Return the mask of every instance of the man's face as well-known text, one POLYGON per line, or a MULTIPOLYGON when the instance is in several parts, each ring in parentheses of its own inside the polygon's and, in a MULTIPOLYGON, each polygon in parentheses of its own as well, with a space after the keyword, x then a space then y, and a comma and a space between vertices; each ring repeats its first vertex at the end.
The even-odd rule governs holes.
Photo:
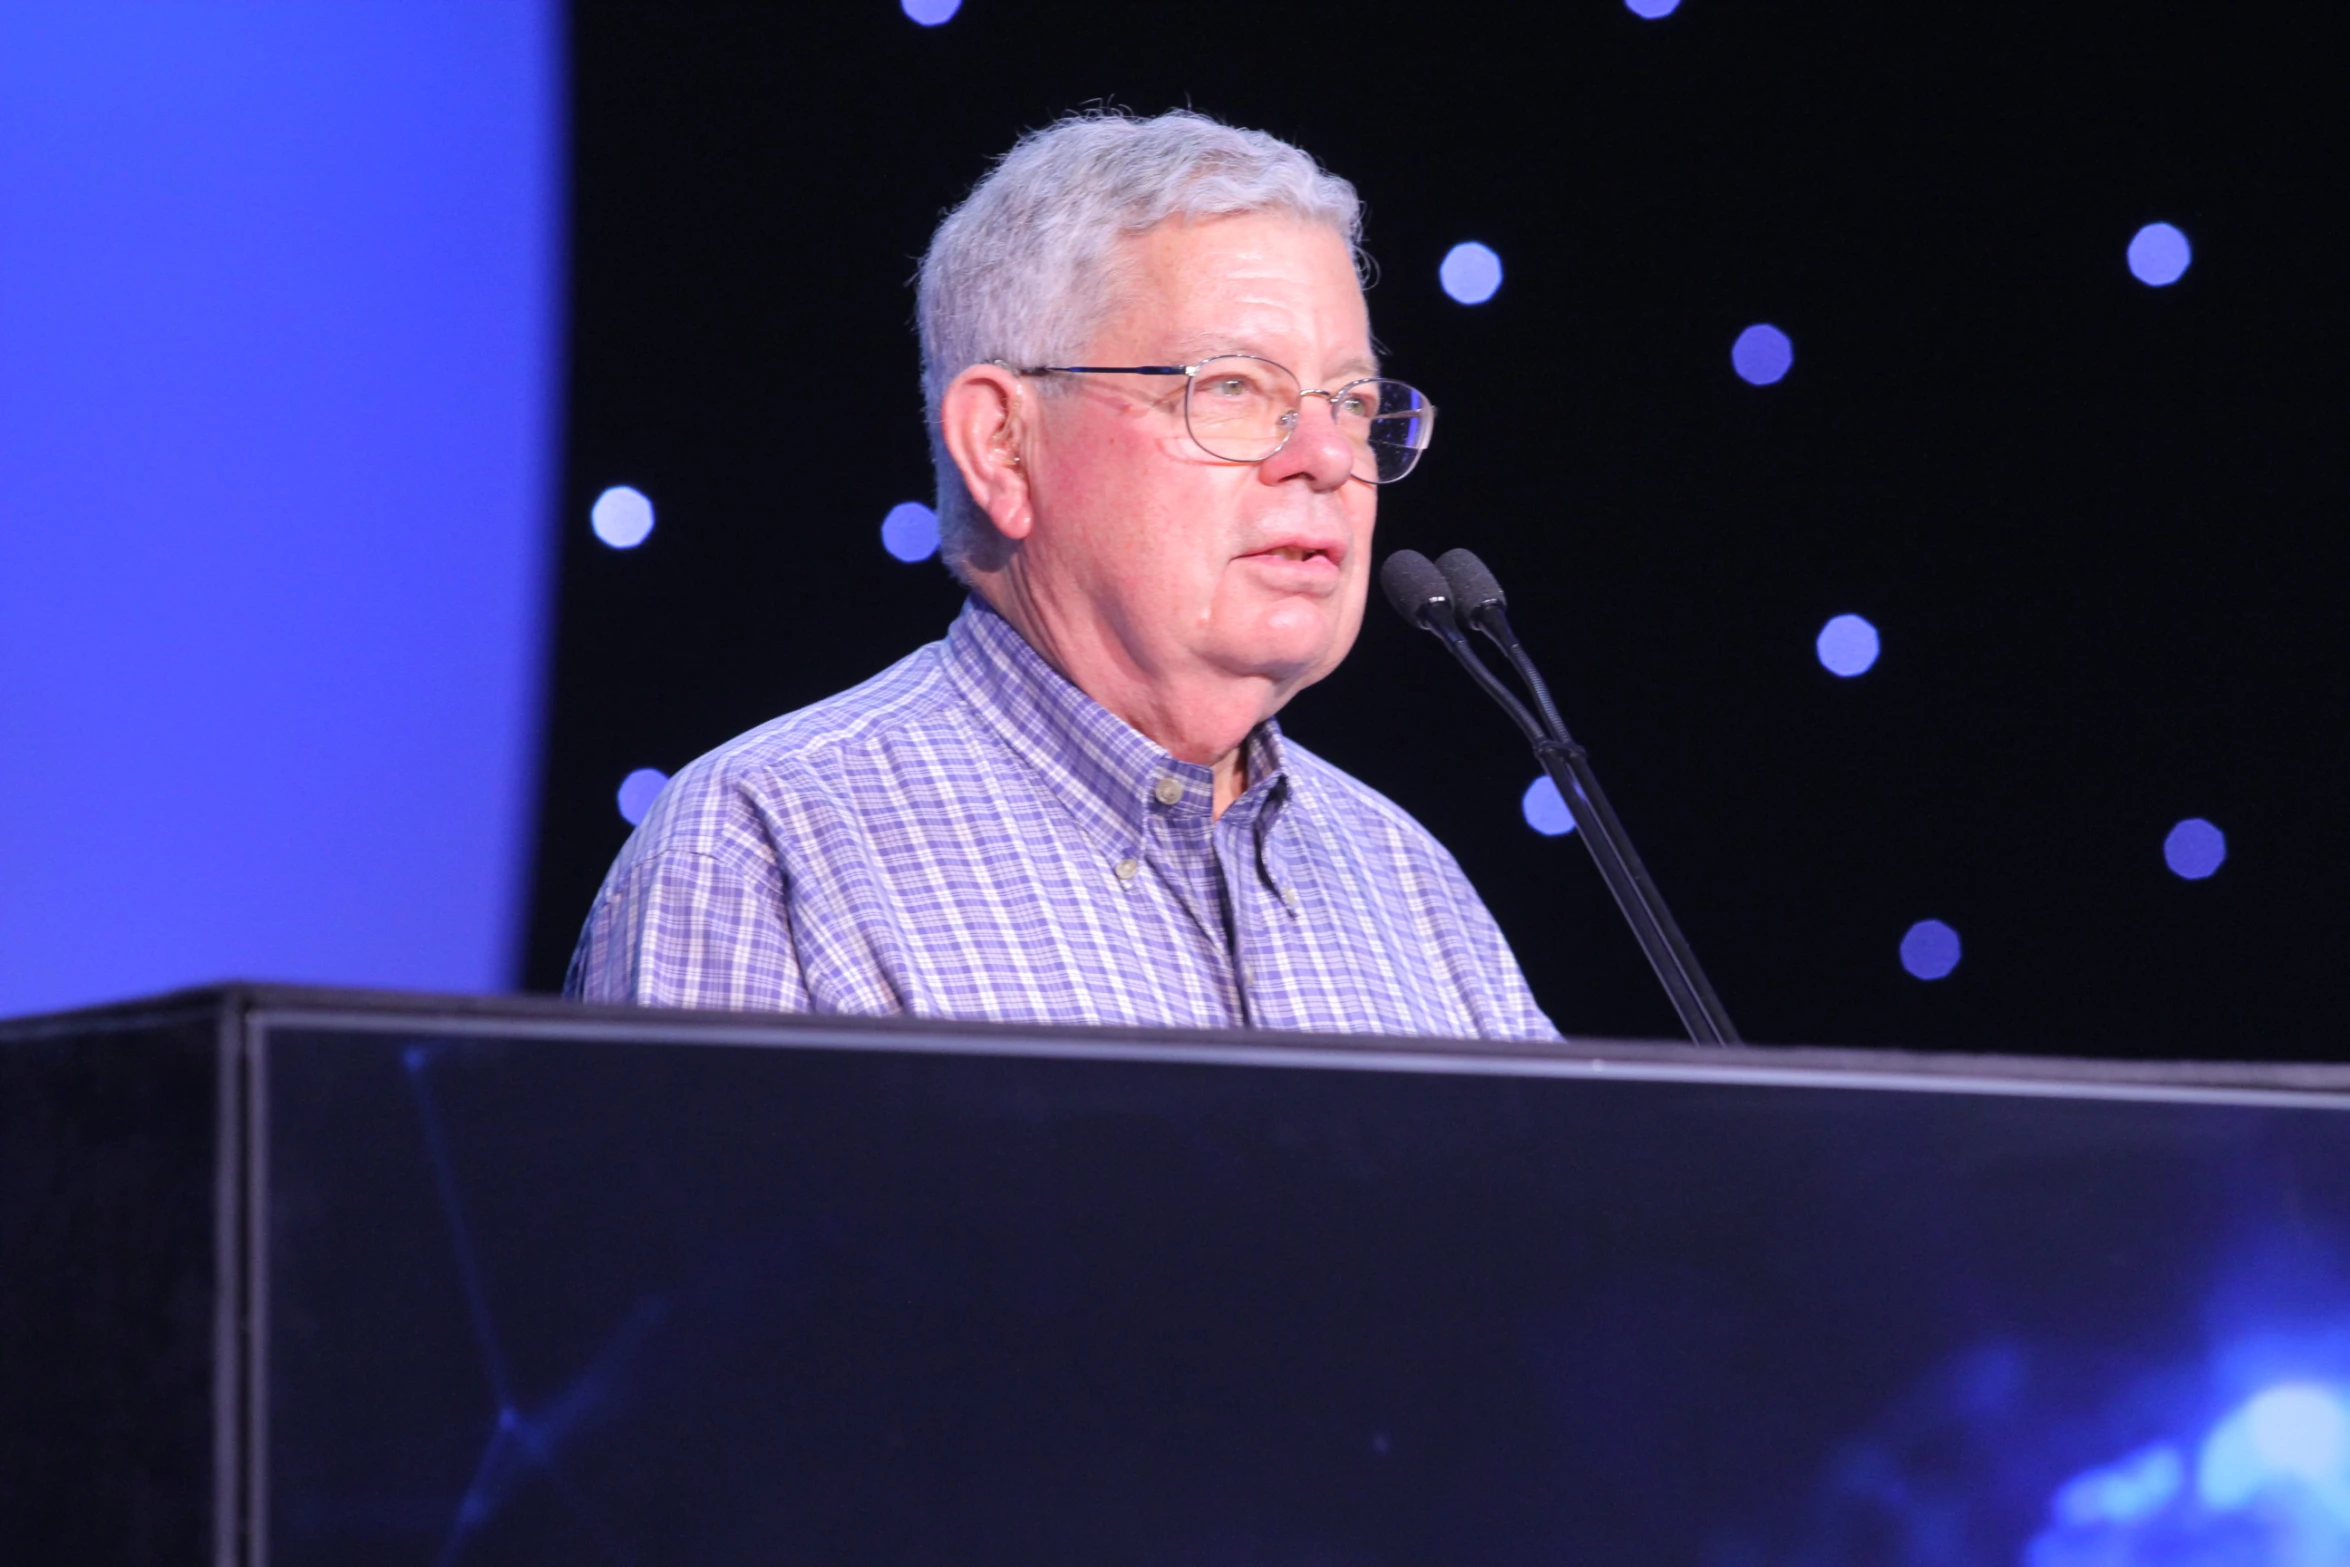
MULTIPOLYGON (((1306 398, 1297 430, 1277 455, 1257 465, 1218 461, 1186 435, 1182 377, 1075 375, 1039 399, 1027 458, 1036 526, 1027 548, 1031 585, 1061 620, 1092 618, 1092 631, 1149 681, 1216 675, 1270 680, 1272 705, 1335 668, 1358 634, 1365 597, 1377 490, 1349 477, 1353 455, 1323 398, 1306 398)), ((1289 368, 1306 388, 1334 389, 1374 372, 1365 304, 1345 241, 1325 226, 1270 212, 1164 225, 1124 241, 1125 287, 1079 364, 1187 364, 1225 352, 1257 355, 1289 368)))

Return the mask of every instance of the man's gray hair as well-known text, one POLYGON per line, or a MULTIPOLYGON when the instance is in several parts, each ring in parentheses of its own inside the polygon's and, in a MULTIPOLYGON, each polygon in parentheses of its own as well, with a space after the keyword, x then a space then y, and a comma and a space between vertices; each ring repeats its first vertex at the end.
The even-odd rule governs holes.
POLYGON ((997 359, 1018 367, 1069 362, 1082 353, 1116 296, 1115 250, 1121 239, 1172 218, 1192 219, 1283 210, 1335 229, 1359 254, 1361 203, 1351 183, 1326 171, 1306 152, 1263 132, 1230 127, 1197 112, 1179 110, 1143 119, 1112 111, 1077 115, 1024 135, 937 229, 918 273, 918 314, 926 411, 936 477, 942 560, 966 583, 972 552, 993 527, 972 498, 942 439, 941 398, 950 381, 971 365, 997 359))

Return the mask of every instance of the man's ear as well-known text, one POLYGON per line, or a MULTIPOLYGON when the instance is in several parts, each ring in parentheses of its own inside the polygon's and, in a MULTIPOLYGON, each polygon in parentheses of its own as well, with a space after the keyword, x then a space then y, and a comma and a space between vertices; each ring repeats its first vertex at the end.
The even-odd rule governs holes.
POLYGON ((1005 539, 1024 540, 1033 523, 1024 451, 1031 392, 1021 377, 997 364, 984 363, 967 367, 949 383, 940 402, 941 436, 969 492, 1005 539))

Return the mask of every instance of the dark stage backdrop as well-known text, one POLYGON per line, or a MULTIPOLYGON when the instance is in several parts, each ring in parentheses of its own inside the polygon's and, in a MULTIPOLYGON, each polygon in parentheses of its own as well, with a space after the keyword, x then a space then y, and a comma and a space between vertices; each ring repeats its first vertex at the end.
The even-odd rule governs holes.
MULTIPOLYGON (((2123 4, 1805 5, 1699 0, 1647 21, 1617 2, 1114 6, 970 0, 942 27, 916 26, 892 0, 818 4, 575 5, 573 326, 558 648, 528 982, 552 989, 601 874, 627 835, 614 790, 633 768, 675 769, 745 728, 862 679, 944 630, 961 597, 936 563, 900 564, 879 543, 884 513, 929 492, 908 281, 933 224, 1022 129, 1103 99, 1147 112, 1184 104, 1294 139, 1361 187, 1381 276, 1369 297, 1390 368, 1427 388, 1444 415, 1430 459, 1381 501, 1380 549, 1474 547, 1496 568, 1628 824, 1742 1028, 1759 1040, 2228 1057, 2332 1052, 2349 842, 2337 796, 2346 647, 2337 630, 2346 548, 2343 64, 2327 7, 2123 4), (608 549, 587 526, 594 497, 623 483, 653 498, 659 523, 638 549, 608 549), (1883 637, 1876 667, 1848 680, 1822 668, 1813 639, 1834 614, 1863 614, 1883 637), (1506 275, 1490 302, 1465 307, 1439 288, 1439 261, 1465 239, 1492 246, 1506 275), (2133 278, 2124 251, 2154 221, 2187 233, 2193 265, 2167 288, 2133 278), (2164 835, 2189 816, 2225 831, 2226 863, 2196 882, 2165 868, 2164 835), (1732 372, 1732 341, 1762 321, 1792 338, 1792 373, 1758 388, 1732 372), (1903 932, 1929 918, 1959 932, 1962 961, 1933 983, 1904 972, 1903 932)), ((1576 840, 1538 836, 1519 813, 1534 768, 1518 737, 1427 640, 1375 604, 1350 662, 1282 716, 1291 734, 1402 802, 1456 852, 1510 936, 1543 1003, 1568 1032, 1669 1036, 1674 1023, 1576 840)))

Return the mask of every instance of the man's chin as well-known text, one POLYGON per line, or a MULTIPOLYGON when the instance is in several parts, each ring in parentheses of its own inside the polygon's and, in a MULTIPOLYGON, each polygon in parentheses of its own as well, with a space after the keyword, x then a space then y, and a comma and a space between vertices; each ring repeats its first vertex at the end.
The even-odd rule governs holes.
POLYGON ((1311 684, 1327 675, 1340 661, 1346 651, 1325 628, 1315 636, 1262 636, 1245 639, 1227 647, 1217 663, 1237 678, 1259 679, 1290 691, 1311 684))

